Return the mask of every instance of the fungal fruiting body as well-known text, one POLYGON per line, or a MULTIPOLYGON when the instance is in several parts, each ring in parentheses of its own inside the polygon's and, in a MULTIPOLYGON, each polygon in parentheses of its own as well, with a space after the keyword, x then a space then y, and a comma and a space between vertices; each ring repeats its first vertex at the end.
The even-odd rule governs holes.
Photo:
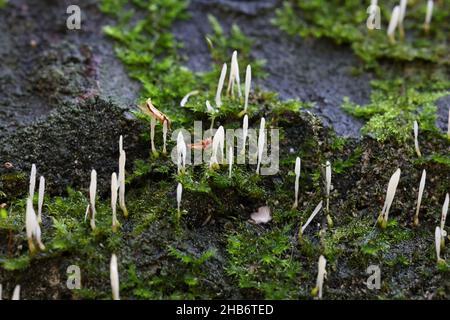
POLYGON ((415 150, 418 157, 421 157, 421 154, 419 146, 418 139, 419 130, 417 121, 414 121, 414 132, 415 146, 415 150))
POLYGON ((237 51, 234 51, 232 55, 230 70, 230 75, 229 79, 228 88, 227 90, 229 95, 231 93, 232 97, 234 97, 234 87, 236 83, 238 90, 238 96, 241 97, 240 77, 239 72, 239 68, 237 56, 237 51))
POLYGON ((385 202, 382 210, 377 220, 378 225, 384 230, 387 226, 388 217, 390 208, 392 204, 396 191, 398 184, 400 179, 401 171, 400 169, 397 169, 390 179, 387 190, 385 202))
POLYGON ((259 176, 260 172, 260 168, 262 160, 263 153, 265 142, 265 119, 263 118, 261 118, 259 134, 257 146, 258 150, 257 151, 257 167, 256 172, 259 176))
POLYGON ((435 246, 437 261, 438 265, 439 264, 445 261, 440 257, 440 256, 442 245, 441 240, 442 242, 442 237, 441 230, 439 226, 438 225, 435 229, 435 246))
POLYGON ((231 180, 232 173, 233 159, 234 155, 233 152, 233 148, 234 147, 230 146, 229 151, 229 177, 231 180))
POLYGON ((222 158, 223 156, 223 150, 224 146, 225 134, 223 126, 220 126, 217 130, 214 136, 212 144, 212 153, 210 161, 210 168, 217 168, 219 165, 218 156, 219 150, 222 158))
POLYGON ((156 149, 154 141, 155 135, 156 120, 152 117, 151 118, 151 123, 150 127, 151 129, 150 133, 151 143, 151 149, 154 156, 155 154, 155 157, 158 153, 156 149))
POLYGON ((301 164, 301 160, 298 156, 296 159, 295 166, 295 198, 293 208, 297 208, 298 206, 298 195, 299 183, 301 164))
POLYGON ((113 232, 116 232, 119 225, 117 218, 117 206, 118 190, 119 186, 118 185, 118 181, 116 173, 113 173, 111 177, 111 198, 112 218, 112 228, 113 232))
POLYGON ((180 107, 184 107, 187 103, 190 97, 195 95, 199 94, 199 91, 197 90, 193 90, 195 91, 192 91, 185 95, 182 99, 180 103, 180 107))
POLYGON ((14 289, 13 294, 11 300, 20 300, 20 292, 21 288, 20 285, 16 285, 16 287, 14 289))
POLYGON ((449 206, 449 195, 447 192, 442 209, 441 219, 440 222, 441 242, 441 247, 444 248, 445 244, 445 237, 447 236, 447 232, 445 230, 445 224, 449 206))
POLYGON ((406 14, 406 9, 408 0, 400 0, 400 8, 398 26, 399 26, 400 38, 403 39, 404 39, 405 35, 403 22, 406 14))
POLYGON ((120 150, 119 163, 119 174, 118 178, 119 188, 119 205, 125 217, 128 217, 128 211, 125 204, 125 170, 126 158, 126 154, 124 150, 120 150))
POLYGON ((429 33, 430 25, 431 21, 433 12, 434 2, 433 0, 428 0, 427 5, 426 15, 424 24, 424 28, 425 32, 429 33))
POLYGON ((167 139, 168 127, 168 123, 169 122, 165 121, 163 123, 163 154, 167 154, 167 139))
POLYGON ((245 94, 244 112, 247 112, 248 107, 248 103, 249 95, 251 87, 251 67, 249 64, 246 69, 245 86, 245 91, 244 96, 245 94))
POLYGON ((40 250, 45 250, 45 247, 41 240, 41 231, 33 206, 32 199, 28 196, 26 207, 26 231, 28 242, 29 250, 31 255, 35 254, 37 250, 36 243, 40 250))
POLYGON ((45 186, 45 178, 41 176, 40 179, 38 195, 38 213, 37 220, 40 225, 42 222, 42 209, 44 200, 45 186))
POLYGON ((92 170, 91 173, 91 178, 89 192, 90 199, 89 208, 90 225, 93 231, 96 227, 95 222, 96 209, 95 206, 95 202, 97 186, 97 175, 96 170, 92 170))
POLYGON ((30 174, 29 191, 29 195, 31 198, 32 200, 34 197, 35 188, 36 180, 36 168, 35 164, 32 164, 31 172, 30 174))
POLYGON ((221 97, 225 79, 227 72, 227 65, 228 64, 224 63, 222 68, 219 80, 215 99, 216 107, 219 108, 222 106, 222 102, 221 97))
POLYGON ((0 283, 0 302, 2 299, 2 286, 0 283))
POLYGON ((305 229, 311 222, 314 218, 319 212, 322 209, 323 201, 320 201, 320 202, 316 207, 313 212, 308 219, 305 224, 301 227, 299 235, 299 239, 301 239, 305 229))
POLYGON ((389 40, 393 45, 396 42, 395 37, 395 32, 398 25, 400 13, 400 8, 399 6, 395 6, 392 12, 391 17, 388 28, 387 32, 388 38, 389 36, 389 40))
POLYGON ((448 121, 447 136, 449 140, 450 138, 450 109, 449 107, 448 116, 448 121))
POLYGON ((258 211, 251 214, 251 218, 255 224, 263 224, 267 223, 272 220, 271 212, 269 207, 268 206, 258 207, 258 211))
POLYGON ((115 254, 112 254, 111 260, 110 263, 110 279, 112 292, 112 296, 113 300, 120 300, 119 291, 119 275, 118 271, 117 258, 115 254))
POLYGON ((329 202, 331 187, 331 165, 329 161, 327 161, 326 164, 325 172, 326 192, 326 206, 327 216, 327 220, 329 227, 332 227, 333 225, 333 220, 332 220, 329 208, 329 202))
POLYGON ((152 103, 151 98, 147 99, 145 105, 141 105, 139 106, 142 112, 145 114, 158 121, 162 124, 166 121, 169 128, 171 126, 171 122, 169 118, 163 113, 156 108, 152 103))
POLYGON ((311 292, 313 296, 319 298, 317 299, 322 299, 323 293, 323 286, 324 280, 326 276, 326 260, 322 254, 319 258, 318 267, 318 274, 316 283, 316 287, 311 292))
POLYGON ((181 130, 178 134, 177 139, 177 171, 179 175, 182 172, 184 172, 186 163, 187 151, 187 147, 182 133, 181 130))
POLYGON ((243 127, 242 140, 243 138, 241 154, 245 154, 246 144, 247 137, 248 133, 248 115, 245 115, 243 119, 243 127))
POLYGON ((181 183, 178 183, 177 188, 177 206, 178 218, 182 217, 181 216, 181 205, 182 195, 183 187, 181 183))
POLYGON ((416 210, 414 218, 414 226, 418 226, 419 224, 419 213, 422 199, 425 186, 426 178, 426 171, 424 168, 422 175, 419 187, 419 190, 417 203, 416 210))

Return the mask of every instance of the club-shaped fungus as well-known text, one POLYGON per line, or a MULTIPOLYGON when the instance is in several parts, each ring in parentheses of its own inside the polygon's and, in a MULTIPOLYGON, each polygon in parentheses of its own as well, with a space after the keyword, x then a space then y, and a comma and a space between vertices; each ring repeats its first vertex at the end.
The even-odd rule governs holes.
POLYGON ((91 172, 91 176, 89 192, 89 211, 90 225, 93 231, 96 227, 95 222, 96 209, 95 205, 97 186, 97 174, 95 169, 94 168, 91 172))
POLYGON ((182 133, 181 130, 178 134, 177 139, 177 170, 178 174, 185 171, 187 152, 187 147, 182 133))
POLYGON ((115 254, 112 254, 110 264, 110 279, 112 292, 112 296, 113 300, 120 300, 119 291, 119 275, 118 271, 117 258, 115 254))
POLYGON ((11 300, 20 300, 20 293, 21 289, 20 285, 16 285, 16 287, 14 289, 13 294, 11 300))
POLYGON ((145 105, 140 105, 140 108, 143 113, 153 118, 158 121, 163 125, 165 121, 170 129, 171 125, 171 122, 169 118, 163 113, 156 108, 152 103, 151 98, 147 99, 145 105))
POLYGON ((119 224, 118 220, 117 219, 117 208, 118 190, 119 186, 118 185, 118 179, 116 173, 113 173, 111 177, 111 198, 112 218, 112 228, 113 232, 116 232, 118 228, 119 224))
POLYGON ((400 8, 399 6, 395 6, 392 12, 391 17, 388 28, 387 33, 389 40, 391 44, 395 44, 396 40, 395 39, 395 32, 398 25, 400 12, 400 8))
POLYGON ((326 260, 322 255, 319 257, 318 266, 318 274, 316 283, 316 287, 310 292, 313 297, 317 297, 317 299, 322 299, 323 293, 323 286, 324 280, 326 277, 327 272, 326 271, 326 260))
POLYGON ((31 173, 30 172, 29 190, 29 195, 31 198, 32 200, 34 197, 35 188, 36 180, 36 168, 35 164, 32 164, 31 173))
POLYGON ((378 225, 384 230, 387 226, 389 211, 393 201, 399 181, 400 180, 401 170, 397 169, 393 175, 391 177, 388 185, 385 202, 382 210, 377 220, 378 225))
POLYGON ((163 154, 167 154, 167 141, 168 127, 168 123, 169 122, 165 121, 163 123, 163 154))
POLYGON ((419 129, 417 121, 414 121, 414 132, 415 150, 418 157, 421 157, 421 154, 419 146, 418 139, 419 129))
POLYGON ((178 218, 182 217, 181 216, 181 203, 182 197, 183 187, 181 183, 178 183, 177 188, 177 208, 178 218))
POLYGON ((256 173, 259 175, 260 171, 260 168, 262 160, 263 153, 265 142, 265 118, 261 118, 259 134, 257 146, 258 148, 257 152, 257 156, 258 156, 256 173))
POLYGON ((450 138, 450 109, 449 107, 448 116, 448 121, 447 136, 449 140, 450 138))
POLYGON ((445 224, 449 206, 449 195, 447 192, 442 209, 440 224, 441 240, 441 247, 444 248, 445 244, 445 237, 447 236, 447 232, 445 230, 445 224))
POLYGON ((332 170, 331 165, 329 161, 326 162, 325 173, 326 195, 326 202, 327 220, 328 226, 331 228, 333 225, 333 221, 330 213, 329 204, 331 188, 331 178, 332 170))
POLYGON ((269 207, 267 206, 262 206, 264 207, 259 207, 257 212, 252 213, 251 216, 252 221, 257 224, 263 224, 267 223, 272 220, 271 212, 269 207))
POLYGON ((155 157, 158 153, 156 149, 154 140, 155 136, 155 132, 156 122, 155 118, 151 117, 151 122, 150 126, 151 130, 150 129, 151 147, 152 153, 155 157))
POLYGON ((223 126, 220 126, 217 130, 213 138, 212 147, 212 153, 210 161, 210 168, 218 168, 219 166, 218 154, 220 150, 220 155, 222 159, 224 154, 223 151, 225 138, 225 134, 223 126))
POLYGON ((2 299, 2 284, 0 284, 0 302, 2 299))
POLYGON ((241 97, 240 77, 239 72, 239 68, 237 55, 237 51, 234 51, 232 55, 230 70, 230 75, 229 79, 228 88, 227 90, 229 95, 231 92, 231 96, 234 97, 234 87, 236 83, 236 85, 238 89, 238 97, 241 97))
POLYGON ((424 168, 422 175, 419 187, 419 190, 417 204, 414 219, 414 223, 413 221, 414 226, 419 226, 419 213, 422 200, 423 194, 425 188, 426 176, 426 171, 424 168))
POLYGON ((298 207, 298 198, 299 184, 301 165, 301 160, 298 156, 296 159, 295 166, 295 198, 293 206, 294 209, 298 207))
POLYGON ((220 108, 222 106, 222 102, 221 97, 224 84, 227 72, 227 65, 228 64, 224 63, 221 72, 220 77, 218 83, 215 100, 216 106, 218 108, 220 108))
POLYGON ((195 91, 192 91, 186 94, 182 99, 180 103, 180 107, 184 107, 187 103, 190 97, 196 95, 200 94, 198 90, 193 90, 195 91))
POLYGON ((126 207, 125 200, 125 172, 126 158, 126 154, 124 150, 120 150, 119 163, 119 173, 118 177, 119 189, 119 205, 125 217, 128 217, 128 211, 126 207))
POLYGON ((424 29, 426 33, 428 33, 430 29, 430 25, 432 17, 433 12, 434 2, 433 0, 428 0, 427 5, 426 15, 424 25, 424 29))
POLYGON ((441 244, 442 238, 441 230, 439 226, 438 225, 435 229, 435 246, 437 262, 439 264, 444 262, 440 255, 442 247, 442 242, 441 244))
POLYGON ((27 236, 30 255, 34 255, 37 250, 37 246, 41 250, 45 250, 45 247, 41 240, 41 231, 35 212, 33 208, 33 204, 32 199, 28 196, 26 207, 26 232, 27 236))
POLYGON ((400 36, 401 39, 404 39, 405 35, 404 26, 404 24, 403 24, 406 13, 406 9, 408 0, 400 0, 400 6, 399 19, 398 23, 400 36))
POLYGON ((320 211, 322 209, 323 201, 320 201, 318 205, 316 207, 313 212, 310 216, 306 222, 300 229, 299 235, 299 239, 301 239, 305 229, 311 222, 314 218, 320 211))
POLYGON ((243 121, 243 125, 242 138, 243 139, 242 146, 241 154, 245 154, 246 144, 246 142, 248 134, 248 115, 244 115, 243 121))
POLYGON ((245 91, 244 93, 245 97, 244 112, 247 112, 248 106, 249 95, 251 87, 252 76, 251 71, 251 67, 249 64, 246 69, 245 84, 245 91))
POLYGON ((37 220, 40 225, 42 222, 42 209, 44 200, 45 186, 45 179, 42 175, 40 178, 40 180, 38 194, 38 213, 37 220))
POLYGON ((232 173, 233 159, 234 155, 233 152, 233 148, 234 147, 230 146, 229 151, 228 158, 229 156, 229 177, 231 180, 232 173))

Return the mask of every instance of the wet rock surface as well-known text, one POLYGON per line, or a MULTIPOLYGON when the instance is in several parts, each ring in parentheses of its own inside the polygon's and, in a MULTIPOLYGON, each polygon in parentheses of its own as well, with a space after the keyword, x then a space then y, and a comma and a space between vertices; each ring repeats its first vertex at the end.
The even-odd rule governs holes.
POLYGON ((344 136, 359 137, 362 122, 352 117, 341 110, 342 98, 349 97, 354 103, 363 104, 369 102, 371 74, 365 74, 357 76, 351 74, 352 69, 359 67, 359 62, 350 49, 344 46, 338 46, 327 40, 303 39, 299 37, 292 38, 271 24, 275 9, 281 5, 280 1, 274 0, 255 1, 193 0, 189 9, 191 20, 175 23, 174 32, 177 37, 184 45, 182 52, 187 58, 187 66, 196 71, 205 71, 211 66, 210 54, 205 41, 205 35, 211 32, 207 17, 208 13, 215 16, 227 31, 234 23, 238 25, 244 33, 254 41, 253 52, 254 58, 266 60, 265 70, 269 76, 265 79, 260 80, 258 84, 267 89, 278 93, 282 99, 299 99, 303 101, 314 102, 315 106, 312 110, 320 116, 326 125, 332 125, 338 134, 344 136))

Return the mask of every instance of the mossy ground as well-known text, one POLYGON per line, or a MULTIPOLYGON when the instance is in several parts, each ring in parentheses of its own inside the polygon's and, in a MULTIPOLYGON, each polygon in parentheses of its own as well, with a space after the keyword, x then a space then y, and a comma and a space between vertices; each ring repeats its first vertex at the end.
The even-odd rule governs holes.
MULTIPOLYGON (((308 112, 311 101, 280 101, 276 94, 255 89, 250 98, 249 126, 256 128, 262 116, 266 118, 266 127, 280 128, 280 171, 274 176, 256 176, 254 165, 235 165, 231 179, 225 165, 214 171, 206 165, 189 166, 184 174, 176 175, 176 167, 166 155, 161 154, 162 128, 158 124, 156 138, 159 156, 152 155, 149 146, 149 130, 145 115, 138 114, 136 144, 128 144, 132 136, 125 136, 125 151, 140 155, 127 168, 127 204, 130 218, 119 217, 121 227, 117 233, 112 232, 108 194, 101 193, 98 204, 97 229, 93 232, 83 220, 88 201, 86 189, 71 189, 59 196, 46 196, 44 211, 43 238, 47 250, 29 258, 24 229, 25 195, 28 179, 25 167, 12 174, 2 174, 0 197, 7 205, 0 213, 0 278, 6 292, 10 293, 15 284, 22 284, 22 296, 27 299, 39 298, 110 299, 109 260, 113 252, 118 255, 122 299, 262 298, 285 299, 311 298, 310 290, 315 286, 318 257, 323 254, 328 261, 324 297, 332 299, 430 299, 446 299, 450 298, 449 266, 436 266, 434 246, 434 228, 438 223, 445 193, 450 191, 449 141, 434 125, 434 102, 448 87, 445 65, 430 59, 433 68, 426 68, 412 56, 407 66, 415 71, 426 70, 398 80, 398 67, 376 66, 392 70, 377 80, 371 104, 363 107, 347 106, 348 110, 367 119, 366 135, 361 141, 338 137, 315 116, 308 112), (329 228, 323 210, 299 239, 299 229, 324 196, 323 170, 326 160, 331 162, 333 170, 330 210, 335 226, 329 228), (387 229, 381 232, 374 224, 382 207, 389 178, 398 167, 403 170, 387 229), (427 183, 420 215, 421 226, 415 229, 412 224, 420 178, 423 169, 427 169, 427 183), (273 220, 265 225, 255 225, 249 221, 250 214, 264 204, 271 208, 273 220), (81 268, 82 290, 69 290, 66 286, 68 265, 77 265, 81 268), (365 284, 368 265, 381 266, 381 290, 369 290, 365 284), (302 158, 299 208, 292 209, 294 194, 294 163, 297 156, 302 158), (412 120, 421 122, 420 146, 423 156, 419 159, 413 149, 412 120), (184 185, 181 219, 176 213, 176 182, 184 185), (441 75, 436 83, 434 71, 441 75)), ((263 64, 251 60, 251 41, 235 27, 230 35, 226 34, 211 17, 214 33, 210 35, 212 57, 216 63, 210 72, 195 74, 184 68, 169 27, 176 19, 187 18, 185 1, 103 0, 100 7, 103 11, 115 15, 119 24, 105 28, 105 33, 116 41, 116 52, 130 73, 142 86, 141 102, 148 97, 173 120, 173 129, 183 127, 191 131, 194 119, 209 124, 213 117, 205 111, 204 100, 214 101, 215 87, 222 62, 228 61, 234 48, 239 50, 241 71, 249 62, 255 67, 254 77, 263 76, 263 64), (191 98, 185 108, 178 107, 181 97, 195 89, 202 93, 191 98), (135 22, 134 11, 145 12, 144 19, 135 22)), ((225 97, 223 106, 214 117, 215 127, 236 128, 241 126, 242 101, 225 97)), ((117 161, 117 145, 111 144, 111 153, 106 161, 117 161)), ((450 257, 447 249, 441 256, 448 261, 450 257)), ((175 144, 170 141, 167 149, 171 151, 175 144)), ((87 105, 100 103, 88 100, 87 105)), ((374 53, 374 62, 380 57, 374 53)))

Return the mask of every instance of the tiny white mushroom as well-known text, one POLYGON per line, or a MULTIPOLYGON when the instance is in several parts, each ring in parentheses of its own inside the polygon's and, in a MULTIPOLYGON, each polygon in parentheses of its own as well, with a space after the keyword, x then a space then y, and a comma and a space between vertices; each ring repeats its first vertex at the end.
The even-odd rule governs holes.
POLYGON ((448 116, 448 123, 447 136, 449 140, 450 138, 450 109, 449 107, 448 116))
POLYGON ((32 200, 34 197, 35 190, 36 178, 36 168, 35 164, 32 164, 31 172, 30 176, 29 189, 29 195, 31 198, 32 200))
POLYGON ((331 173, 332 175, 331 169, 331 165, 329 161, 326 161, 325 175, 326 189, 326 209, 328 214, 329 212, 329 200, 331 188, 331 173))
POLYGON ((229 155, 228 153, 229 161, 229 177, 231 180, 232 173, 233 159, 234 155, 233 152, 233 148, 231 145, 229 148, 229 155))
POLYGON ((425 186, 426 178, 426 171, 424 168, 422 175, 419 187, 419 190, 417 203, 416 210, 414 218, 414 225, 417 226, 419 225, 419 213, 422 199, 425 186))
POLYGON ((90 208, 90 224, 93 231, 96 227, 95 222, 96 209, 95 205, 97 186, 97 174, 95 169, 94 168, 91 172, 91 178, 89 191, 90 199, 90 204, 89 202, 90 208))
POLYGON ((421 157, 421 154, 418 141, 419 129, 417 121, 414 121, 414 132, 415 146, 415 150, 418 157, 421 157))
POLYGON ((249 92, 250 94, 251 84, 252 79, 251 67, 249 64, 246 69, 245 86, 245 97, 244 112, 247 112, 248 106, 249 92))
POLYGON ((190 97, 196 95, 200 94, 198 90, 193 90, 195 91, 192 91, 185 95, 182 99, 180 103, 180 107, 184 107, 187 103, 190 97))
POLYGON ((219 108, 222 106, 222 102, 221 97, 225 79, 227 72, 227 65, 228 64, 224 63, 222 68, 219 80, 215 99, 216 107, 219 108))
POLYGON ((45 179, 42 175, 40 178, 40 179, 38 195, 38 213, 37 220, 40 225, 42 222, 42 209, 44 200, 45 186, 45 179))
POLYGON ((222 158, 223 158, 223 152, 225 135, 223 126, 220 126, 217 130, 213 138, 212 147, 212 153, 210 161, 210 167, 213 167, 220 164, 222 161, 219 162, 218 157, 219 150, 222 158))
POLYGON ((117 218, 117 208, 118 190, 119 186, 118 185, 118 179, 116 173, 113 173, 111 177, 111 198, 112 218, 112 228, 114 232, 117 230, 119 224, 117 218))
POLYGON ((258 211, 251 214, 251 219, 257 224, 263 224, 267 223, 272 220, 270 209, 268 206, 264 206, 259 208, 258 207, 258 211))
POLYGON ((177 206, 178 216, 180 216, 181 210, 181 203, 182 197, 183 187, 181 183, 178 183, 177 188, 177 206))
POLYGON ((16 285, 16 287, 14 289, 12 297, 11 301, 12 300, 20 300, 20 292, 21 288, 20 285, 16 285))
POLYGON ((178 174, 183 171, 185 170, 187 153, 187 147, 182 133, 181 130, 178 134, 177 139, 177 170, 178 174))
POLYGON ((265 118, 261 118, 259 134, 258 141, 258 149, 257 154, 258 156, 256 173, 259 175, 260 173, 260 168, 262 160, 263 152, 265 144, 265 118))
POLYGON ((248 115, 246 114, 243 119, 243 127, 242 140, 243 138, 241 154, 245 154, 246 144, 246 142, 248 134, 248 115))
POLYGON ((447 231, 446 233, 445 228, 446 218, 448 213, 449 205, 450 198, 448 192, 446 195, 442 209, 441 219, 440 224, 440 230, 442 239, 441 242, 442 248, 445 244, 445 238, 447 235, 447 231))
POLYGON ((392 12, 391 17, 388 28, 387 33, 388 36, 390 41, 392 44, 396 42, 395 37, 395 31, 398 25, 400 13, 400 8, 399 6, 395 6, 392 12))
POLYGON ((326 260, 322 254, 319 258, 318 267, 318 274, 316 284, 314 291, 317 292, 317 297, 318 299, 322 299, 323 293, 323 284, 327 273, 326 270, 326 260))
POLYGON ((316 207, 313 212, 310 216, 306 222, 302 227, 301 230, 301 234, 303 234, 306 228, 311 222, 314 218, 319 212, 322 209, 323 201, 320 201, 320 202, 316 207))
POLYGON ((388 219, 390 208, 392 204, 397 188, 400 179, 401 171, 400 169, 397 169, 393 175, 391 177, 387 189, 385 202, 379 218, 378 222, 381 228, 386 228, 387 226, 388 219))
POLYGON ((113 300, 120 300, 119 291, 119 275, 118 271, 117 258, 115 254, 112 254, 111 260, 110 263, 110 278, 112 293, 113 300))
POLYGON ((164 120, 163 125, 163 154, 166 154, 167 152, 167 138, 168 128, 168 124, 167 120, 164 120))
POLYGON ((155 136, 156 119, 153 117, 151 117, 151 123, 150 127, 151 129, 150 133, 151 143, 151 148, 152 152, 154 155, 157 154, 157 153, 154 140, 155 136))
POLYGON ((439 264, 442 260, 440 256, 441 249, 442 245, 441 244, 442 237, 441 230, 439 226, 438 225, 435 229, 435 246, 437 261, 439 264))
POLYGON ((119 205, 125 217, 129 216, 128 215, 128 211, 126 207, 125 200, 125 172, 126 158, 126 154, 124 150, 123 149, 120 153, 119 162, 119 173, 118 177, 119 189, 119 205))
POLYGON ((295 198, 293 208, 297 208, 298 206, 298 200, 299 182, 301 166, 301 161, 300 157, 298 157, 296 158, 295 167, 295 176, 296 174, 295 181, 295 198))
POLYGON ((429 32, 430 26, 431 21, 433 12, 434 2, 433 0, 428 0, 427 5, 426 15, 425 19, 424 28, 426 32, 429 32))

